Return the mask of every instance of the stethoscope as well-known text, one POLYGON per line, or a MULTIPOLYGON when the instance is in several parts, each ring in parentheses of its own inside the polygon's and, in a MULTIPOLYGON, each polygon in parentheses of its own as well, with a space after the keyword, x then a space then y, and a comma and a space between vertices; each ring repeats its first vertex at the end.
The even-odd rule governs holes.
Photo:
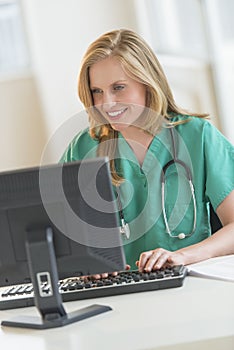
MULTIPOLYGON (((176 238, 181 239, 192 236, 196 229, 197 219, 197 210, 195 193, 194 188, 192 181, 192 174, 188 166, 184 162, 177 158, 177 150, 176 146, 174 129, 172 126, 169 130, 171 138, 172 146, 173 158, 163 166, 161 173, 160 179, 161 185, 161 199, 163 216, 164 222, 166 229, 166 231, 171 238, 176 238), (184 168, 191 192, 191 196, 193 204, 193 227, 190 233, 186 234, 182 232, 176 235, 173 235, 169 225, 165 207, 165 191, 166 177, 166 173, 170 166, 177 163, 184 168)), ((130 238, 130 228, 124 217, 123 209, 120 197, 120 192, 118 187, 116 187, 117 195, 117 201, 120 219, 120 231, 123 236, 128 239, 130 238)))
POLYGON ((126 223, 124 216, 122 204, 120 197, 120 194, 119 187, 116 187, 117 197, 117 202, 119 214, 120 220, 120 232, 125 238, 129 239, 130 237, 130 228, 128 223, 126 223))
POLYGON ((168 162, 162 169, 161 176, 160 175, 161 187, 161 197, 162 209, 164 221, 166 227, 166 231, 169 235, 170 237, 175 238, 183 239, 187 237, 189 237, 195 232, 197 220, 197 213, 196 200, 194 188, 192 181, 192 175, 190 170, 188 166, 182 161, 177 158, 177 151, 175 139, 174 128, 172 127, 173 128, 169 128, 172 144, 173 159, 168 162), (183 167, 186 173, 186 175, 189 185, 191 193, 193 204, 193 226, 192 231, 188 234, 186 234, 182 232, 177 235, 173 235, 169 226, 169 225, 166 213, 165 204, 165 192, 166 176, 166 172, 171 165, 176 164, 176 163, 183 167))

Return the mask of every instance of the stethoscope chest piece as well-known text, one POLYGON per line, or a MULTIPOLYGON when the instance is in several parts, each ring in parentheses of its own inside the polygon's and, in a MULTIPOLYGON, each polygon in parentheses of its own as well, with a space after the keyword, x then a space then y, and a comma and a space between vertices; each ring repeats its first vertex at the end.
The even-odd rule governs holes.
POLYGON ((126 223, 124 219, 121 219, 121 222, 120 231, 123 236, 128 239, 130 238, 130 229, 128 223, 126 223))
POLYGON ((118 207, 120 218, 120 232, 124 237, 125 238, 129 239, 130 237, 130 229, 129 224, 125 222, 125 220, 122 205, 120 198, 120 192, 118 187, 116 188, 117 194, 117 201, 118 207))

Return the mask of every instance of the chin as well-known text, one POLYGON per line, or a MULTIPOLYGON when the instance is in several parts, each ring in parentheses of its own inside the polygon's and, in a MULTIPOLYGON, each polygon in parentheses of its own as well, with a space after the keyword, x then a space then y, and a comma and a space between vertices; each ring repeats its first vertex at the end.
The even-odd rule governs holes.
POLYGON ((125 129, 129 127, 129 124, 123 123, 111 123, 112 128, 117 131, 125 130, 125 129))

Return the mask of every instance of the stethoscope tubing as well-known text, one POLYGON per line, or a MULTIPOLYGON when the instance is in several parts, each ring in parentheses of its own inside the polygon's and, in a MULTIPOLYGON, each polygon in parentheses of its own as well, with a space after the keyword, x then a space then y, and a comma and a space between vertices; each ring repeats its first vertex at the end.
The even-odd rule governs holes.
MULTIPOLYGON (((192 180, 192 174, 190 169, 183 160, 178 159, 177 155, 177 151, 174 132, 174 128, 170 127, 169 129, 172 143, 172 147, 173 159, 167 162, 163 167, 160 175, 161 189, 161 201, 163 217, 166 231, 171 238, 176 238, 183 239, 192 236, 196 229, 197 221, 197 208, 195 192, 194 187, 192 180), (184 168, 186 175, 190 188, 193 205, 193 225, 191 233, 186 234, 182 232, 178 234, 174 235, 172 234, 167 217, 165 205, 165 196, 166 174, 168 168, 174 164, 178 164, 184 168)), ((126 238, 130 239, 130 229, 128 223, 126 223, 124 216, 123 209, 120 197, 120 191, 118 187, 116 187, 117 195, 117 201, 120 219, 121 224, 120 231, 126 238)))
POLYGON ((186 164, 185 162, 181 161, 178 157, 175 139, 174 128, 170 126, 169 130, 171 138, 172 143, 172 147, 173 159, 172 159, 167 163, 163 166, 160 178, 161 184, 161 200, 163 216, 164 222, 166 227, 166 231, 169 235, 171 238, 175 238, 184 239, 184 238, 192 236, 196 229, 197 219, 197 208, 196 201, 195 192, 192 180, 192 174, 190 169, 186 164), (166 213, 165 202, 165 195, 166 173, 168 169, 168 168, 174 164, 178 164, 183 167, 186 173, 186 175, 190 188, 193 205, 193 225, 192 230, 190 233, 186 234, 182 232, 176 235, 173 235, 169 226, 169 225, 166 213))

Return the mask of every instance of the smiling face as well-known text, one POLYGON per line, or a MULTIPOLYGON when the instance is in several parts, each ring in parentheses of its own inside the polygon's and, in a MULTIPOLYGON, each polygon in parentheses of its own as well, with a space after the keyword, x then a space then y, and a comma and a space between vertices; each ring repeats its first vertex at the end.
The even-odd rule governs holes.
POLYGON ((146 86, 129 77, 124 71, 119 61, 114 57, 109 57, 92 65, 89 72, 90 84, 94 105, 104 117, 111 125, 113 129, 120 131, 131 125, 134 125, 136 121, 142 113, 145 107, 146 101, 146 86))

